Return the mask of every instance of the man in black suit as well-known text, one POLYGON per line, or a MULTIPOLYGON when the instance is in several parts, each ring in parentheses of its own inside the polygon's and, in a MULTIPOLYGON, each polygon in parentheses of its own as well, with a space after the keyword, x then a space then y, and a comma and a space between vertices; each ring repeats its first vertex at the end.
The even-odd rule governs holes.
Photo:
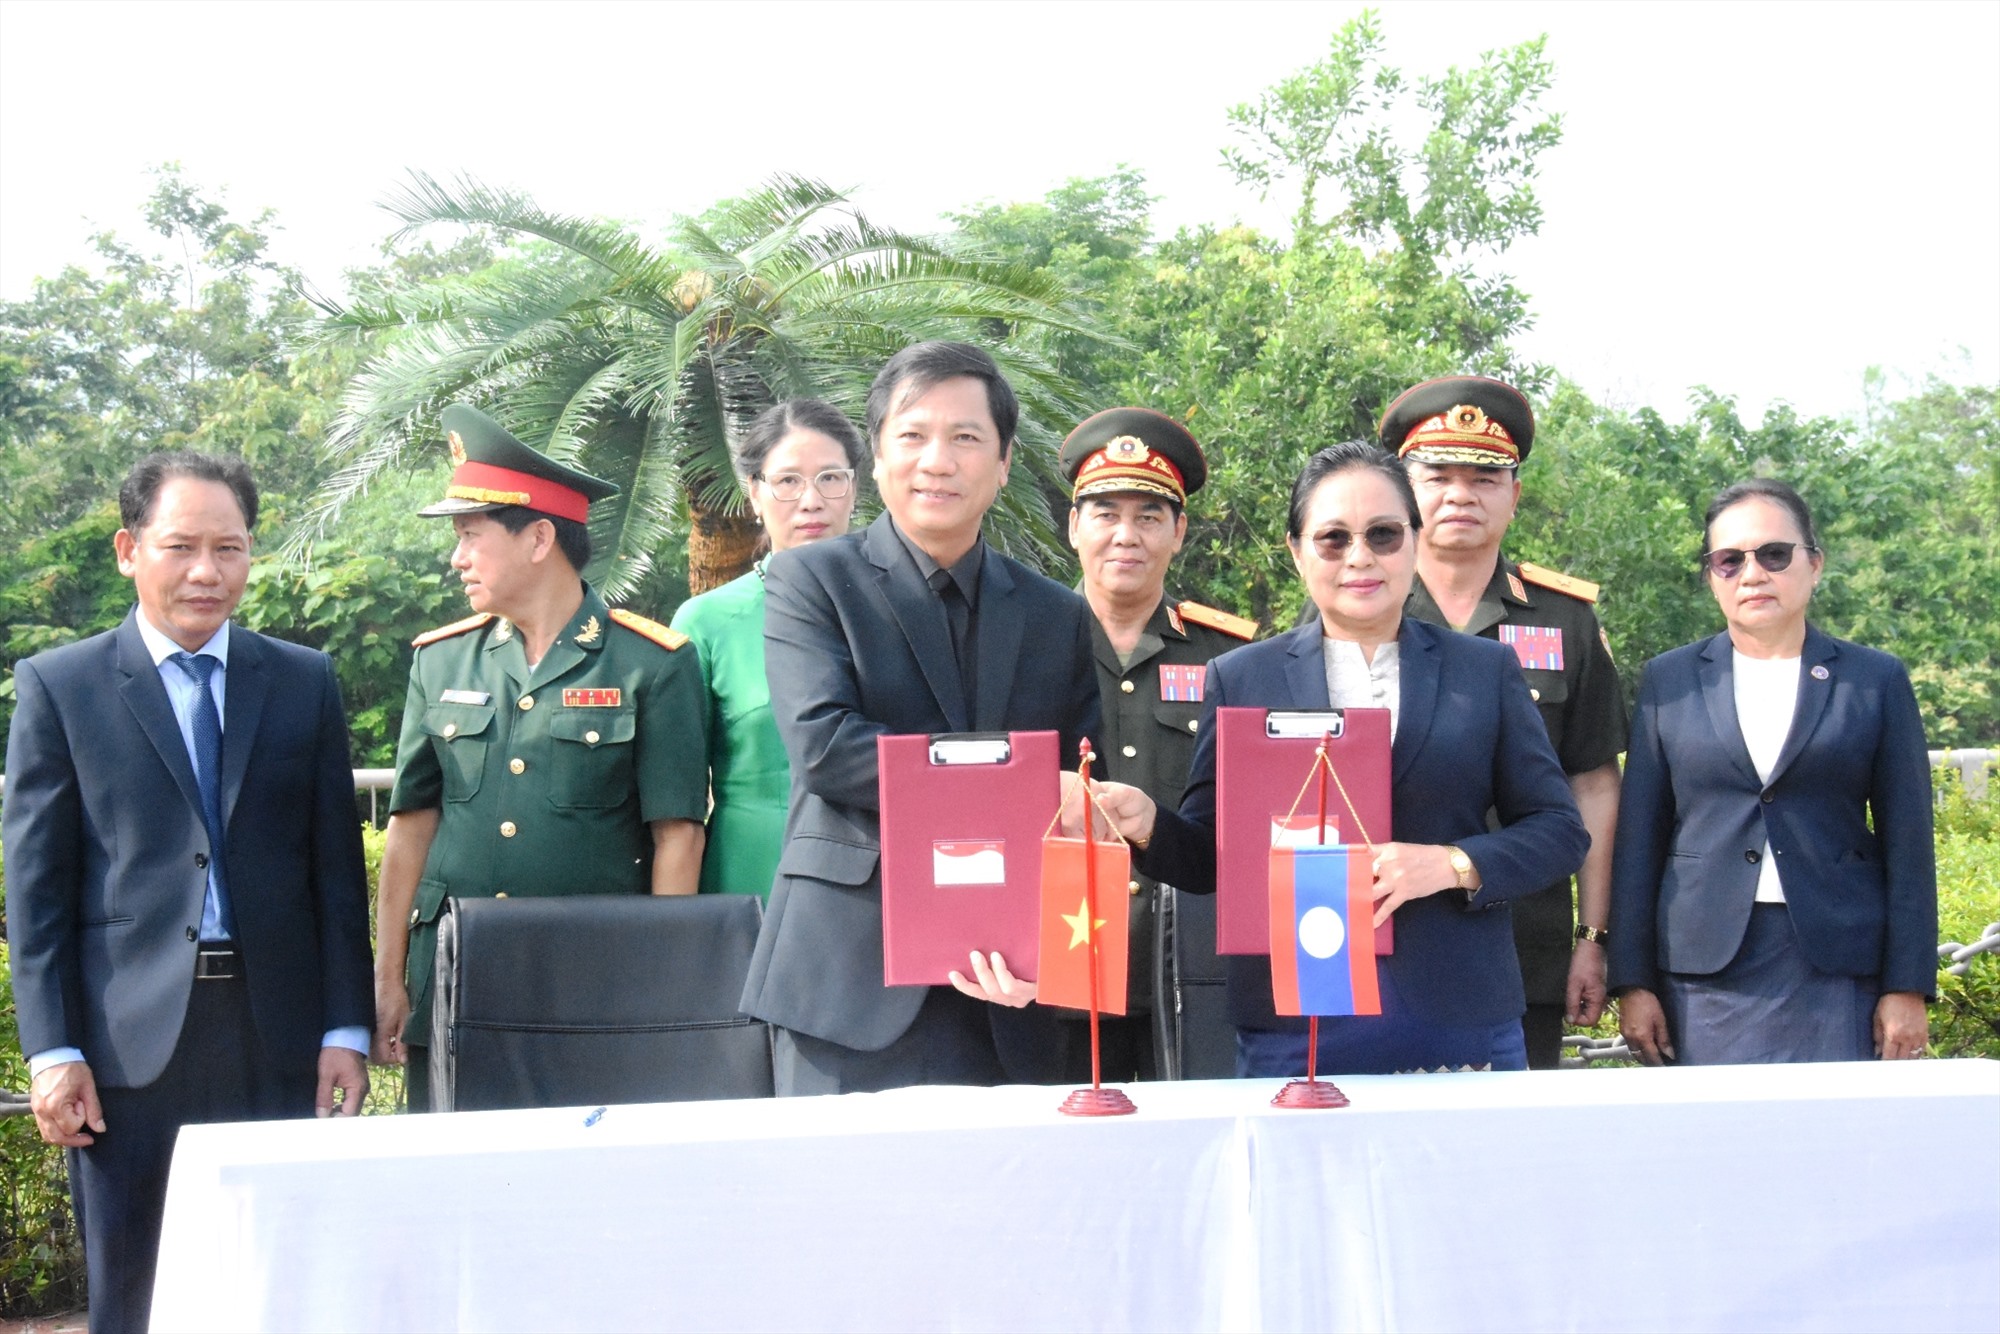
POLYGON ((989 356, 970 345, 938 342, 914 345, 893 357, 870 387, 867 422, 885 514, 863 532, 780 552, 767 567, 766 648, 773 712, 792 766, 792 787, 785 846, 744 994, 743 1010, 777 1025, 777 1082, 780 1095, 874 1090, 924 1083, 986 1084, 1057 1077, 1063 1033, 1047 1012, 1017 1013, 1035 994, 997 954, 970 957, 971 977, 954 972, 952 988, 884 986, 877 741, 884 734, 1054 729, 1066 758, 1099 729, 1100 710, 1091 656, 1088 607, 1077 595, 986 546, 980 524, 1007 480, 1019 412, 1014 393, 989 356))
POLYGON ((246 582, 258 494, 243 463, 184 452, 145 458, 121 486, 117 565, 134 583, 138 605, 119 628, 16 664, 17 705, 7 744, 4 820, 8 922, 20 1039, 33 1071, 31 1106, 44 1139, 67 1148, 72 1192, 86 1247, 93 1332, 146 1328, 174 1137, 185 1123, 358 1113, 368 1085, 364 1056, 373 1015, 365 881, 346 726, 330 659, 229 624, 246 582))

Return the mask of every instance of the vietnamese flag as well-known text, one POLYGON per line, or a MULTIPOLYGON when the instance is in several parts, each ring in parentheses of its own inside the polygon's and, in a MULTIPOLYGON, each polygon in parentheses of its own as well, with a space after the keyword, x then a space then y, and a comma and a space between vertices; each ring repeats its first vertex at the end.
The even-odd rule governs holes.
POLYGON ((1050 837, 1043 840, 1037 996, 1041 1003, 1087 1010, 1091 1007, 1091 964, 1094 959, 1098 970, 1098 1011, 1121 1016, 1126 1012, 1129 917, 1130 851, 1122 841, 1093 841, 1088 846, 1095 860, 1095 913, 1091 913, 1085 874, 1086 843, 1082 839, 1050 837))
POLYGON ((1323 845, 1273 848, 1270 855, 1271 968, 1276 1012, 1281 1015, 1380 1015, 1381 1009, 1370 923, 1373 911, 1372 856, 1365 846, 1323 845), (1370 948, 1350 949, 1354 930, 1361 931, 1370 948))

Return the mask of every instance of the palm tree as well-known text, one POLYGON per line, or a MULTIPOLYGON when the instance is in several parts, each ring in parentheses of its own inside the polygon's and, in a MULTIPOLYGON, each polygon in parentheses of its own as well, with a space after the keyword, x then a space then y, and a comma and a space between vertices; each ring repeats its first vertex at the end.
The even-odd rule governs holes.
POLYGON ((342 505, 409 450, 435 451, 437 412, 454 399, 477 402, 530 444, 620 484, 623 493, 595 517, 593 579, 613 598, 641 593, 658 553, 684 541, 690 591, 709 589, 749 569, 758 535, 730 468, 729 447, 761 409, 790 396, 823 396, 858 417, 874 370, 903 345, 936 337, 977 338, 992 351, 1023 399, 1022 458, 989 524, 989 537, 1011 554, 1045 567, 1060 551, 1046 498, 1055 483, 1055 442, 1080 413, 1072 385, 1010 332, 1031 324, 1084 337, 1105 337, 1072 305, 1069 290, 1042 271, 955 254, 947 245, 876 227, 839 190, 783 174, 703 217, 677 219, 662 247, 615 223, 549 214, 524 196, 461 179, 449 185, 416 173, 385 205, 411 231, 437 222, 482 227, 521 242, 507 258, 474 274, 364 295, 345 307, 319 296, 319 339, 363 350, 328 439, 340 466, 293 541, 303 543, 332 523, 342 505))

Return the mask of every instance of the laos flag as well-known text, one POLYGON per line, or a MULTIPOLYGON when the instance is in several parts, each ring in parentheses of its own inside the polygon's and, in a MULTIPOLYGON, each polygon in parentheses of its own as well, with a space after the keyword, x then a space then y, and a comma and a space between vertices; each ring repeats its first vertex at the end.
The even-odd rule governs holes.
POLYGON ((1270 915, 1272 980, 1276 1012, 1281 1015, 1379 1015, 1381 1011, 1372 930, 1372 858, 1366 846, 1322 845, 1273 848, 1270 855, 1270 915), (1358 931, 1362 948, 1351 948, 1358 931))

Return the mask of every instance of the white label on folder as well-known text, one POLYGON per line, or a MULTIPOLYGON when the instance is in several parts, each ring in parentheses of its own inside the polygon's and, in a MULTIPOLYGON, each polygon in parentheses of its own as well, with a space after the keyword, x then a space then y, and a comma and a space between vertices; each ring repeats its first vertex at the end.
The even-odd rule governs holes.
POLYGON ((933 882, 939 887, 962 886, 1003 885, 1005 881, 1004 840, 986 841, 939 841, 933 843, 933 882))
POLYGON ((1341 738, 1344 730, 1344 713, 1339 710, 1309 711, 1283 711, 1273 710, 1267 714, 1265 727, 1267 738, 1316 739, 1329 733, 1335 738, 1341 738))
POLYGON ((930 762, 934 765, 977 764, 1004 764, 1011 758, 1011 741, 1005 737, 967 738, 934 740, 929 747, 930 762))
POLYGON ((1338 844, 1340 840, 1338 819, 1328 815, 1325 826, 1325 836, 1322 841, 1320 820, 1316 814, 1274 813, 1271 818, 1271 845, 1274 849, 1338 844))

